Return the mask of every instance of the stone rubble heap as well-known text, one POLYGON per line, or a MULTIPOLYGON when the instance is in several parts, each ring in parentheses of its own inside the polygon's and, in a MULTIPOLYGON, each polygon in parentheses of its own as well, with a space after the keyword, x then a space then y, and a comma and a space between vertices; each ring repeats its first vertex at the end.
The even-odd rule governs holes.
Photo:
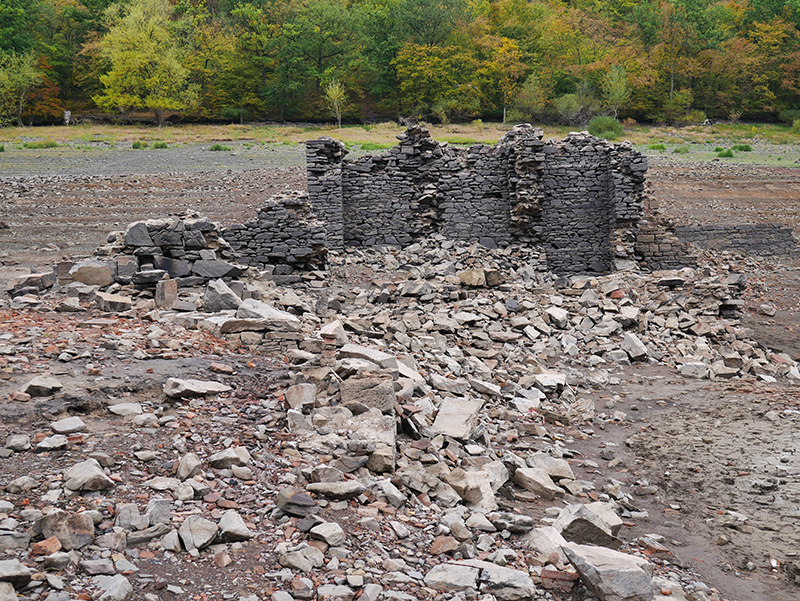
MULTIPOLYGON (((120 431, 159 436, 160 444, 125 448, 118 457, 90 449, 98 440, 77 416, 52 419, 47 433, 12 432, 1 451, 5 456, 50 453, 60 468, 45 479, 26 475, 4 479, 5 500, 0 501, 0 544, 11 559, 0 563, 0 582, 33 598, 69 599, 66 587, 103 599, 126 599, 137 585, 179 594, 180 587, 145 575, 148 558, 178 562, 185 556, 226 566, 239 554, 260 550, 274 601, 298 599, 380 599, 404 601, 421 598, 555 599, 554 593, 623 601, 680 598, 684 591, 703 601, 716 596, 675 564, 658 534, 627 541, 624 524, 647 519, 636 498, 658 490, 647 482, 623 483, 586 461, 572 448, 575 440, 628 419, 612 405, 596 407, 589 394, 617 386, 619 366, 637 362, 669 365, 688 378, 800 379, 796 362, 758 347, 738 321, 744 275, 703 268, 647 274, 624 272, 595 277, 556 277, 539 267, 533 250, 511 247, 494 250, 433 238, 399 251, 360 251, 332 259, 331 275, 310 274, 292 287, 281 287, 266 275, 246 282, 211 280, 202 288, 181 288, 170 304, 131 284, 113 290, 128 301, 116 311, 99 301, 106 292, 73 296, 49 274, 33 274, 10 284, 9 308, 84 312, 95 307, 89 325, 146 318, 141 334, 108 332, 94 349, 76 335, 46 352, 59 363, 80 364, 105 348, 137 360, 174 357, 202 332, 220 337, 229 350, 286 357, 288 376, 271 394, 254 397, 237 379, 232 365, 211 363, 212 378, 171 378, 147 401, 104 400, 102 417, 120 431), (213 417, 214 436, 194 435, 191 426, 199 414, 213 417), (594 469, 592 480, 575 474, 577 467, 594 469)), ((7 395, 11 403, 59 396, 64 385, 55 377, 29 378, 7 395)), ((0 355, 12 378, 26 373, 13 337, 0 337, 0 355)))

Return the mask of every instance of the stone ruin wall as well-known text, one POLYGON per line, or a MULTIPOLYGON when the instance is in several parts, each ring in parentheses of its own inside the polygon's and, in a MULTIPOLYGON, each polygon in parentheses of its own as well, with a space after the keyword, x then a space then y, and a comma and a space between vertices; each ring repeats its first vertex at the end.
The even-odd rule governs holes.
POLYGON ((647 160, 628 143, 612 144, 584 133, 572 133, 562 141, 544 141, 541 129, 518 124, 494 146, 480 144, 467 149, 457 148, 433 140, 426 129, 414 126, 398 136, 399 144, 382 154, 347 160, 344 145, 328 137, 306 143, 308 195, 286 195, 272 199, 251 222, 229 227, 222 234, 244 263, 260 267, 276 265, 276 274, 292 266, 302 269, 315 269, 324 264, 326 250, 342 250, 348 247, 406 246, 428 235, 439 234, 454 240, 479 243, 490 248, 518 244, 538 246, 546 253, 548 269, 558 273, 600 273, 639 265, 653 270, 693 264, 679 240, 653 219, 647 220, 648 197, 645 187, 647 160), (639 226, 646 226, 644 238, 639 226))
POLYGON ((731 250, 743 253, 764 256, 783 256, 796 255, 798 250, 792 229, 777 223, 761 223, 759 224, 712 225, 693 225, 677 226, 674 231, 681 242, 694 244, 701 247, 718 250, 731 250))
POLYGON ((365 156, 349 162, 342 144, 328 137, 307 142, 309 201, 315 213, 328 223, 329 247, 334 248, 394 245, 405 246, 426 235, 438 233, 450 239, 477 242, 492 248, 519 242, 544 246, 550 270, 562 273, 606 272, 614 269, 619 261, 635 261, 636 226, 643 213, 647 160, 628 143, 612 144, 582 133, 571 134, 563 141, 543 141, 541 130, 522 124, 503 137, 496 146, 478 145, 462 150, 434 141, 424 128, 412 127, 399 137, 399 145, 380 155, 365 156))

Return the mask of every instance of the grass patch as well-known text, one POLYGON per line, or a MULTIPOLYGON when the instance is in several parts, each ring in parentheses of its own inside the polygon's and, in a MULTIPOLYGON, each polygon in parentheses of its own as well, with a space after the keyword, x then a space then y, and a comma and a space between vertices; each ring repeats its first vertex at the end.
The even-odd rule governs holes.
POLYGON ((732 147, 733 152, 734 151, 743 152, 751 152, 752 150, 752 146, 748 144, 737 144, 732 147))
POLYGON ((358 145, 362 151, 367 151, 382 150, 391 148, 395 145, 390 143, 372 142, 362 142, 358 144, 358 145))
POLYGON ((443 141, 456 145, 460 145, 469 146, 477 144, 477 142, 475 139, 461 136, 449 136, 440 138, 443 141))
POLYGON ((623 133, 623 126, 616 118, 609 116, 596 116, 589 121, 588 126, 588 130, 591 135, 609 140, 617 140, 623 133))
POLYGON ((3 152, 5 152, 5 147, 4 145, 0 145, 0 153, 3 152))
POLYGON ((713 151, 714 152, 716 153, 721 152, 726 149, 722 148, 724 147, 716 146, 713 151))
POLYGON ((55 148, 59 146, 57 142, 51 139, 39 141, 29 142, 23 143, 23 146, 28 149, 42 149, 55 148))
POLYGON ((231 148, 227 146, 217 143, 216 143, 209 148, 210 151, 231 151, 231 148))
POLYGON ((682 145, 673 149, 673 154, 688 154, 690 151, 687 145, 682 145))
POLYGON ((733 150, 729 149, 717 153, 717 157, 722 158, 731 158, 735 156, 733 150))
POLYGON ((153 149, 166 149, 168 148, 168 144, 166 142, 160 141, 158 142, 154 142, 152 146, 153 149))
POLYGON ((647 149, 650 150, 659 151, 661 152, 666 151, 666 145, 661 143, 654 143, 656 144, 652 144, 648 145, 647 149))
POLYGON ((132 143, 132 148, 135 149, 144 149, 148 148, 148 143, 146 142, 141 141, 137 140, 132 143))

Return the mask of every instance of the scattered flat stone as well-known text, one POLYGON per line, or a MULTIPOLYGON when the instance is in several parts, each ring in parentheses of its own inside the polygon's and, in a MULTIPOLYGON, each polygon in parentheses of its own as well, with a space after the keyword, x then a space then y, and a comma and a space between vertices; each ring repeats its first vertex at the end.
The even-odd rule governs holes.
POLYGON ((118 313, 129 311, 132 306, 132 298, 114 294, 99 292, 95 292, 95 299, 98 309, 103 312, 118 313))
POLYGON ((185 379, 169 378, 164 385, 164 392, 167 396, 185 398, 202 396, 230 392, 232 388, 224 384, 213 381, 204 381, 193 379, 185 379))
POLYGON ((359 482, 354 480, 343 482, 327 482, 311 483, 306 486, 306 490, 317 493, 336 500, 345 500, 357 497, 367 489, 359 482))
POLYGON ((219 522, 219 538, 222 543, 248 540, 254 536, 254 535, 247 527, 243 519, 236 510, 231 509, 225 512, 219 522))
POLYGON ((142 405, 138 403, 120 403, 108 406, 108 410, 115 415, 126 417, 124 416, 138 415, 142 413, 143 411, 142 405))
POLYGON ((95 491, 113 488, 116 484, 104 473, 103 469, 95 459, 90 458, 83 462, 79 463, 65 471, 64 476, 65 486, 71 490, 76 491, 95 491))
POLYGON ((98 601, 124 601, 133 591, 133 587, 124 575, 119 574, 112 576, 97 576, 92 580, 96 587, 102 591, 98 601))
POLYGON ((548 473, 543 468, 520 468, 515 471, 514 481, 517 485, 536 494, 546 500, 550 500, 564 496, 565 492, 553 482, 548 473))
POLYGON ((51 429, 58 434, 68 435, 87 430, 87 425, 78 417, 69 417, 64 419, 53 422, 50 425, 51 429))
POLYGON ((33 397, 38 397, 49 396, 62 389, 63 385, 60 381, 55 378, 48 376, 37 376, 30 380, 20 391, 33 397))
POLYGON ((307 515, 315 511, 317 507, 315 500, 306 492, 300 489, 290 487, 282 489, 278 494, 275 501, 276 505, 282 510, 290 515, 302 517, 307 515))
POLYGON ((91 285, 103 287, 108 286, 114 283, 114 270, 112 264, 94 259, 82 261, 73 266, 69 271, 69 276, 75 280, 86 285, 91 285))
POLYGON ((564 553, 577 571, 584 585, 603 601, 651 601, 654 596, 651 584, 654 565, 644 559, 601 547, 573 544, 567 544, 564 548, 564 553))
POLYGON ((0 560, 0 582, 7 582, 11 584, 16 588, 21 588, 27 584, 31 579, 31 572, 29 568, 21 563, 16 559, 10 559, 8 560, 0 560))
POLYGON ((207 461, 213 468, 220 469, 225 469, 235 465, 238 466, 244 466, 249 464, 251 460, 250 454, 245 447, 235 447, 226 449, 209 457, 207 461))
POLYGON ((460 592, 469 589, 478 590, 478 578, 480 574, 480 569, 466 565, 452 564, 449 563, 436 565, 425 575, 424 580, 425 585, 436 590, 447 592, 460 592))
POLYGON ((469 439, 476 425, 479 412, 483 404, 482 400, 472 400, 464 398, 447 398, 442 400, 437 416, 431 427, 437 433, 454 438, 464 440, 469 439))
POLYGON ((178 531, 184 546, 187 550, 201 549, 209 545, 214 539, 219 531, 219 527, 211 521, 197 515, 190 515, 185 520, 178 531))
POLYGON ((209 313, 216 313, 221 311, 237 309, 242 301, 221 279, 216 279, 208 282, 203 299, 203 309, 209 313))
POLYGON ((346 542, 346 536, 340 525, 338 523, 330 522, 326 522, 317 526, 316 526, 310 530, 309 535, 313 538, 321 540, 331 546, 340 546, 346 542))

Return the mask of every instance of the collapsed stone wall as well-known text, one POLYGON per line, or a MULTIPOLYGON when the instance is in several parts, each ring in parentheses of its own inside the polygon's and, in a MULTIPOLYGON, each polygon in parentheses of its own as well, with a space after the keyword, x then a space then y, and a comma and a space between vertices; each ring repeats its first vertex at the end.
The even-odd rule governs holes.
POLYGON ((744 253, 765 256, 783 256, 797 254, 797 245, 794 238, 792 229, 777 223, 762 223, 760 224, 711 225, 691 225, 679 226, 675 228, 676 235, 684 243, 692 243, 704 248, 719 250, 732 250, 744 253))
POLYGON ((572 133, 563 141, 543 141, 542 129, 519 124, 494 146, 478 145, 462 150, 432 140, 427 130, 414 125, 398 137, 400 144, 383 154, 347 161, 344 146, 329 137, 307 142, 309 200, 315 214, 326 221, 330 246, 406 246, 434 232, 455 240, 475 241, 491 248, 519 242, 544 245, 550 270, 563 273, 605 272, 615 268, 615 261, 634 261, 635 229, 643 208, 646 159, 628 143, 612 144, 583 133, 572 133))

